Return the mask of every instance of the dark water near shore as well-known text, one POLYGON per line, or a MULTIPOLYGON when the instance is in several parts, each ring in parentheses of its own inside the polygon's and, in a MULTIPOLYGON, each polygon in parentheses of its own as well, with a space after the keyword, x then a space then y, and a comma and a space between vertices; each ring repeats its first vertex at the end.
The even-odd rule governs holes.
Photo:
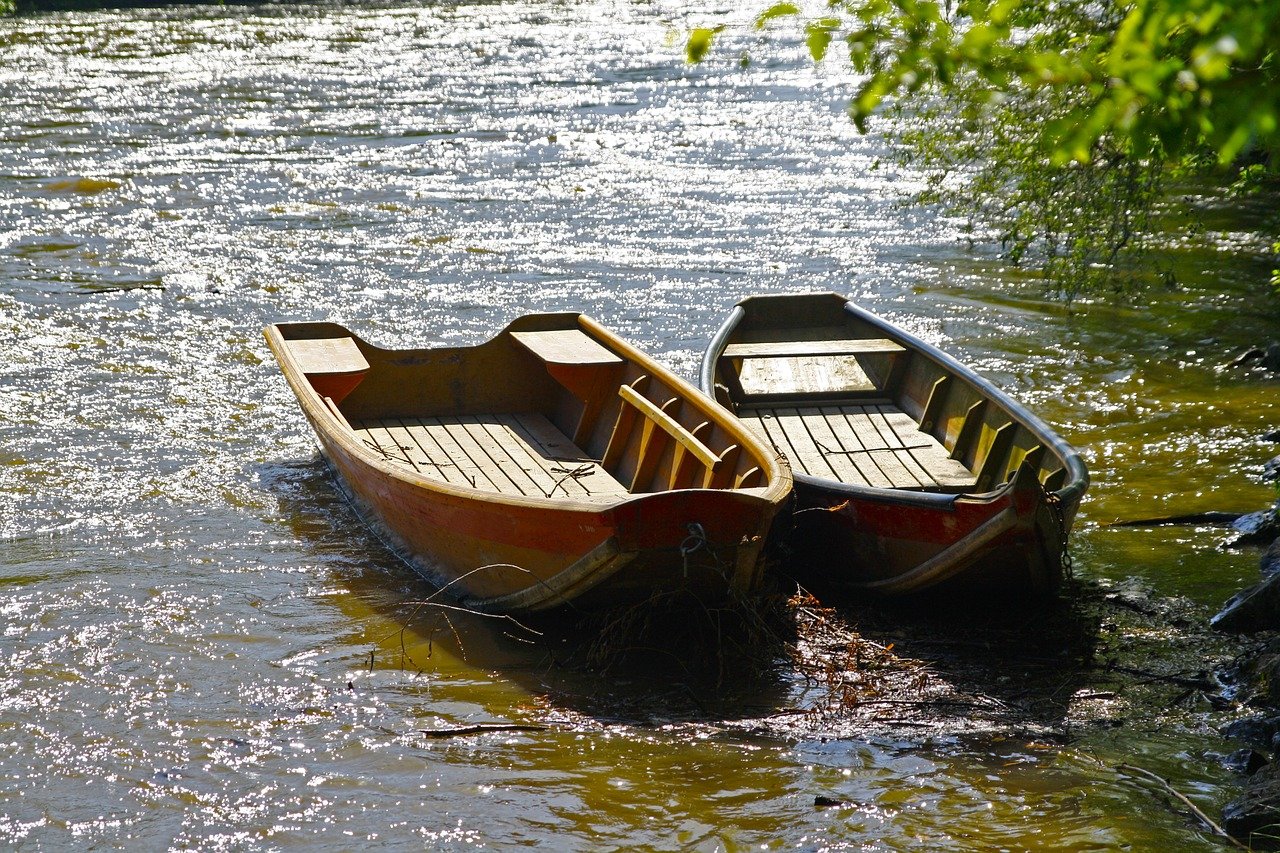
MULTIPOLYGON (((1245 216, 1226 211, 1207 236, 1165 254, 1184 287, 1139 305, 1066 311, 1000 264, 967 251, 948 222, 898 204, 915 178, 881 162, 883 142, 857 135, 842 113, 851 81, 808 63, 800 45, 777 42, 740 71, 732 38, 724 62, 683 66, 679 32, 691 25, 678 4, 544 4, 174 9, 0 18, 0 787, 0 842, 38 849, 188 847, 215 850, 364 846, 756 849, 1215 849, 1157 796, 1103 766, 1137 755, 1213 813, 1233 793, 1231 776, 1204 759, 1203 719, 1186 713, 1162 727, 1090 733, 1066 749, 998 737, 798 739, 752 736, 715 726, 610 717, 597 680, 563 674, 492 626, 410 618, 424 589, 337 498, 289 392, 272 367, 259 329, 275 319, 333 318, 383 346, 480 342, 523 311, 585 310, 690 377, 705 342, 734 301, 754 291, 839 290, 962 356, 1040 413, 1085 451, 1094 479, 1075 542, 1078 573, 1098 579, 1140 578, 1158 593, 1213 606, 1256 575, 1256 557, 1219 551, 1220 530, 1103 528, 1110 519, 1262 506, 1275 495, 1255 477, 1275 449, 1257 437, 1280 424, 1274 380, 1219 369, 1235 350, 1277 337, 1275 312, 1257 287, 1264 268, 1245 216), (495 722, 549 723, 550 729, 430 742, 418 729, 495 722), (856 801, 856 809, 815 810, 817 794, 856 801)), ((758 701, 785 708, 796 683, 758 701)))

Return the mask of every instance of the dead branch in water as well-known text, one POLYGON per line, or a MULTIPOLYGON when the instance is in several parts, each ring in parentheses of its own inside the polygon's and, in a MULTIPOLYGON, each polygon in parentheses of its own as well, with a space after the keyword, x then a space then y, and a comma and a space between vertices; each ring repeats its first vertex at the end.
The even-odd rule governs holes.
POLYGON ((1228 833, 1218 824, 1209 817, 1187 797, 1176 789, 1167 780, 1153 772, 1130 764, 1122 763, 1116 765, 1116 769, 1124 773, 1141 776, 1160 785, 1166 792, 1184 805, 1195 817, 1215 833, 1223 838, 1237 849, 1248 850, 1248 848, 1228 833))
POLYGON ((1204 512, 1133 520, 1116 521, 1102 524, 1106 527, 1148 527, 1199 524, 1211 524, 1216 525, 1233 523, 1247 513, 1215 511, 1204 512))
POLYGON ((549 726, 534 724, 476 724, 474 725, 452 728, 430 729, 421 729, 417 731, 427 737, 438 739, 494 732, 531 731, 540 731, 547 730, 549 726))

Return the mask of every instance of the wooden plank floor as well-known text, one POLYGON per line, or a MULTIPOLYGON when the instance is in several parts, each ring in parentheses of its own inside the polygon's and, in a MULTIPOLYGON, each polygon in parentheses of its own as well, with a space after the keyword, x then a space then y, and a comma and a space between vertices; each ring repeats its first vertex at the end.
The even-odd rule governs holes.
POLYGON ((909 490, 960 490, 976 488, 976 475, 949 455, 942 444, 930 435, 919 431, 914 420, 891 404, 875 403, 863 405, 793 407, 783 406, 754 408, 739 412, 738 416, 788 458, 797 472, 856 485, 909 490))
POLYGON ((396 462, 426 476, 455 485, 515 495, 580 499, 609 499, 629 492, 540 413, 520 413, 353 421, 351 425, 359 441, 388 461, 396 462))

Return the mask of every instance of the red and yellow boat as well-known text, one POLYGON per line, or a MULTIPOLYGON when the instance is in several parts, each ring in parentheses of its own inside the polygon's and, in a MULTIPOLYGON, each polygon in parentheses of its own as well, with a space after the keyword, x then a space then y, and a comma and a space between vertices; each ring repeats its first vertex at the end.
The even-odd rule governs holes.
POLYGON ((1078 453, 1037 417, 957 360, 833 293, 752 297, 738 304, 711 343, 702 361, 701 386, 792 462, 797 497, 790 540, 795 578, 816 589, 851 588, 895 595, 941 587, 1036 593, 1053 592, 1062 577, 1067 535, 1089 478, 1078 453))
POLYGON ((404 350, 381 350, 334 323, 281 323, 264 330, 270 347, 345 489, 413 565, 467 606, 491 612, 518 613, 567 606, 595 608, 642 600, 667 591, 687 590, 704 602, 755 589, 760 582, 762 545, 776 514, 791 492, 791 472, 766 443, 694 388, 586 316, 566 313, 531 315, 518 319, 487 343, 472 347, 404 350))

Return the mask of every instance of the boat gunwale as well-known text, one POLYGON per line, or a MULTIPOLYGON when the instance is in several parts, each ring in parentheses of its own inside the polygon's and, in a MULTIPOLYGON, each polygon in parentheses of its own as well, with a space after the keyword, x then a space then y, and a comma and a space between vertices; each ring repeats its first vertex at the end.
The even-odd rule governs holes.
MULTIPOLYGON (((766 504, 778 504, 792 488, 792 471, 773 451, 713 401, 708 401, 694 386, 582 313, 553 312, 533 315, 539 317, 571 317, 596 340, 676 390, 689 390, 682 396, 729 433, 746 452, 751 452, 768 478, 765 485, 746 488, 693 488, 622 494, 587 500, 572 497, 515 495, 507 492, 489 491, 445 482, 389 462, 358 442, 352 428, 332 412, 299 368, 280 329, 292 325, 307 325, 309 321, 272 323, 264 330, 267 341, 296 398, 321 441, 329 440, 338 444, 346 454, 372 470, 416 488, 454 498, 523 508, 577 513, 606 514, 635 501, 660 500, 667 494, 698 492, 725 494, 766 504)), ((475 345, 460 347, 418 348, 401 350, 384 348, 365 340, 340 323, 327 323, 364 346, 394 358, 410 358, 423 353, 474 352, 508 337, 527 318, 517 318, 488 340, 475 345)))
MULTIPOLYGON (((1077 451, 1044 421, 988 380, 952 356, 854 303, 849 298, 833 292, 750 296, 739 301, 712 338, 704 352, 699 377, 702 393, 714 400, 716 367, 733 334, 746 316, 745 304, 750 301, 784 298, 788 296, 832 297, 843 301, 843 311, 869 324, 890 338, 921 354, 971 386, 978 393, 990 399, 1052 450, 1068 472, 1068 481, 1052 494, 1065 504, 1071 505, 1078 501, 1089 485, 1088 473, 1077 451)), ((858 485, 793 471, 793 478, 799 486, 821 489, 828 492, 908 505, 953 509, 957 499, 995 501, 1014 489, 1017 478, 1011 477, 996 488, 983 492, 942 493, 858 485)))

